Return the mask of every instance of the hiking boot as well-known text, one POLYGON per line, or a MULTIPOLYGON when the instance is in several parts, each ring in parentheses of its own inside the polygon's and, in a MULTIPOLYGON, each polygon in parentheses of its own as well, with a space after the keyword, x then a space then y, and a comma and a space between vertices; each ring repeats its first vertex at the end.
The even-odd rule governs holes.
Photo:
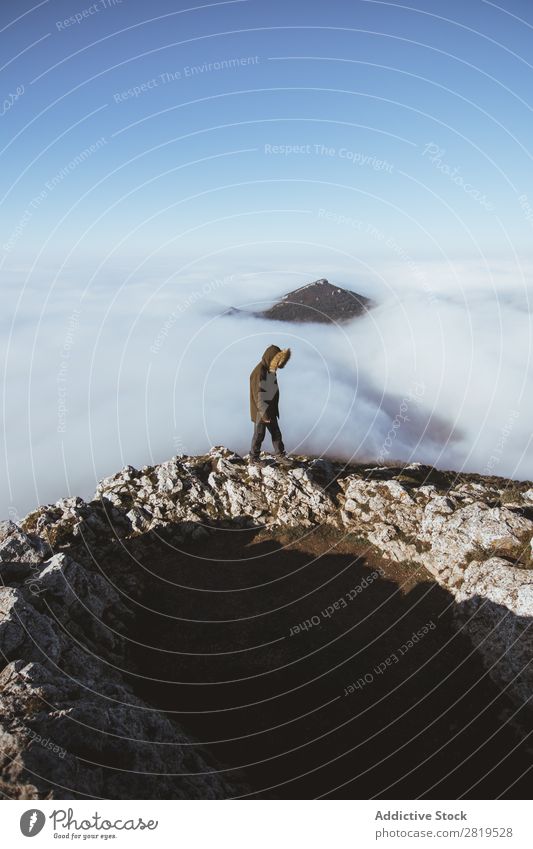
POLYGON ((260 467, 264 467, 266 464, 265 460, 259 457, 256 457, 250 456, 248 462, 249 465, 255 465, 260 467))
POLYGON ((286 455, 277 455, 275 459, 276 459, 277 464, 281 466, 287 467, 292 465, 292 460, 286 455))

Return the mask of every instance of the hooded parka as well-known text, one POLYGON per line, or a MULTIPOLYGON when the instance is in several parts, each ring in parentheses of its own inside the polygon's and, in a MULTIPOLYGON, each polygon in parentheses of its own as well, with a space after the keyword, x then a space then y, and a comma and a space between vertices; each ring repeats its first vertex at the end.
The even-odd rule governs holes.
POLYGON ((271 420, 279 417, 279 391, 275 368, 283 368, 291 356, 290 349, 281 350, 277 345, 270 345, 265 351, 260 362, 254 369, 250 376, 250 414, 253 422, 257 423, 265 419, 271 420))

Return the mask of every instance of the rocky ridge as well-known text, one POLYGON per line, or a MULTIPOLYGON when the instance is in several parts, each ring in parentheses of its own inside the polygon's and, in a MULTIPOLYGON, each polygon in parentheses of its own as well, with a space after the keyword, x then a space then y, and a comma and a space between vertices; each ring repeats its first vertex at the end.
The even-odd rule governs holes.
POLYGON ((533 641, 530 626, 533 613, 533 485, 440 470, 414 463, 404 466, 348 466, 323 459, 296 457, 292 467, 252 466, 234 452, 218 447, 202 457, 175 456, 163 464, 136 469, 130 466, 101 481, 91 502, 73 496, 40 508, 18 523, 0 523, 0 646, 3 658, 0 685, 2 771, 0 788, 7 796, 19 798, 57 797, 146 798, 146 774, 151 774, 150 790, 158 798, 224 798, 237 792, 184 730, 136 697, 124 675, 130 598, 142 595, 139 577, 126 566, 136 541, 175 528, 180 540, 205 540, 216 526, 292 528, 298 533, 324 524, 393 561, 422 565, 455 597, 457 625, 468 634, 494 680, 520 705, 530 698, 533 678, 529 663, 533 641))

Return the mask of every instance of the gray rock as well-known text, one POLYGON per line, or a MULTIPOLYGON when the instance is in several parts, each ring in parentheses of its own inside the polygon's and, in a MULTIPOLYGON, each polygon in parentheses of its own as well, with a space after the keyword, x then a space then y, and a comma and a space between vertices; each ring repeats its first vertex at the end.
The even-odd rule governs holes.
POLYGON ((457 615, 461 624, 467 631, 477 649, 491 668, 491 674, 501 686, 508 687, 524 701, 530 700, 533 689, 533 670, 531 666, 531 648, 532 644, 531 621, 533 606, 533 572, 514 567, 501 558, 494 557, 482 562, 471 562, 464 572, 464 581, 455 596, 459 604, 457 615))
POLYGON ((28 564, 39 563, 49 550, 47 543, 42 539, 36 536, 27 534, 12 522, 4 522, 2 532, 0 536, 0 563, 5 562, 19 562, 28 564))
MULTIPOLYGON (((466 630, 494 678, 520 705, 532 695, 533 678, 528 665, 533 649, 533 572, 525 567, 532 556, 533 524, 530 517, 533 490, 517 486, 514 505, 499 506, 498 488, 479 479, 453 476, 453 490, 443 493, 440 475, 423 466, 423 478, 438 481, 439 488, 432 484, 416 485, 420 464, 409 464, 405 482, 396 479, 399 470, 382 467, 351 468, 322 459, 297 458, 291 468, 249 466, 234 452, 218 446, 201 458, 181 456, 137 472, 131 465, 99 482, 91 503, 73 496, 41 508, 19 523, 0 522, 0 576, 6 586, 0 588, 0 649, 4 657, 0 680, 0 743, 1 757, 0 790, 12 798, 75 798, 88 795, 107 798, 140 798, 146 793, 145 772, 158 773, 152 784, 154 798, 221 798, 234 795, 232 785, 214 771, 184 731, 135 697, 122 675, 126 648, 122 637, 130 612, 128 602, 101 572, 100 563, 113 566, 123 545, 137 536, 163 533, 171 524, 175 539, 205 540, 211 524, 305 528, 328 524, 343 534, 352 533, 367 539, 384 558, 423 565, 455 598, 457 626, 466 630)), ((134 596, 142 594, 138 576, 121 574, 121 586, 134 596)))

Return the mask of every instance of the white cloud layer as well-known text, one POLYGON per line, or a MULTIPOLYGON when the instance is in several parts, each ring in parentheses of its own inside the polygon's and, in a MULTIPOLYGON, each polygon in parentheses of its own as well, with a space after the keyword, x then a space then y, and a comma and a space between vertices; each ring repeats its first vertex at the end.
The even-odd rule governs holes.
POLYGON ((121 286, 118 276, 91 288, 83 299, 71 280, 21 289, 24 274, 6 281, 3 326, 4 443, 0 516, 22 516, 39 503, 48 503, 71 493, 91 497, 96 480, 128 463, 136 466, 161 461, 177 453, 202 453, 216 443, 247 453, 252 429, 248 408, 248 375, 270 343, 293 348, 292 360, 280 376, 282 429, 288 451, 346 458, 399 459, 517 478, 533 478, 531 443, 531 399, 533 395, 531 311, 526 282, 506 263, 488 269, 467 263, 452 269, 432 262, 408 268, 405 261, 360 276, 339 268, 279 273, 229 273, 216 276, 198 271, 171 279, 146 277, 121 286), (319 276, 377 298, 380 305, 366 317, 340 327, 280 324, 244 316, 216 317, 221 305, 243 306, 270 300, 319 276))

